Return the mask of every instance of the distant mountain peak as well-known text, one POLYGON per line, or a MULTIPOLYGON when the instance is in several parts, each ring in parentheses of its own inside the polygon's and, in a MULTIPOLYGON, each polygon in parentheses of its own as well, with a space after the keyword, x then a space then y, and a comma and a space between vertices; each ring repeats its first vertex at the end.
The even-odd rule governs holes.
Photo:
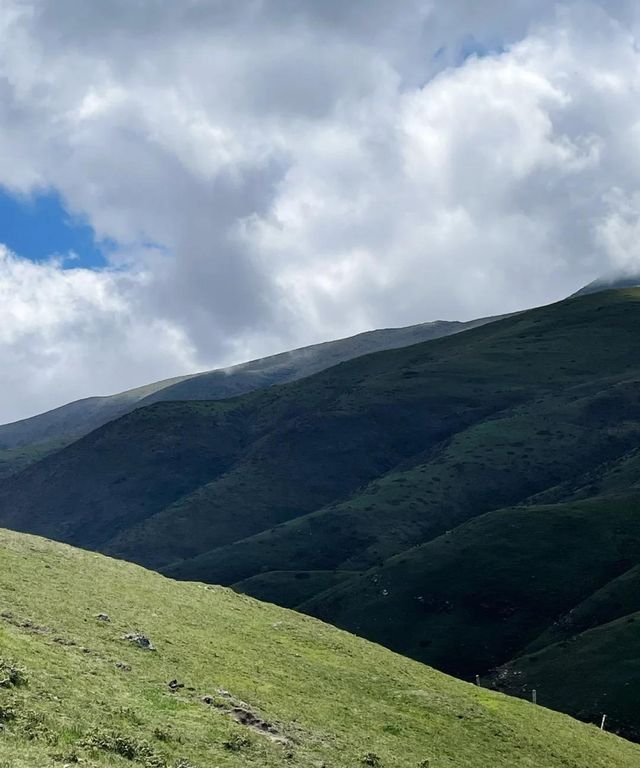
POLYGON ((570 296, 570 298, 591 294, 607 290, 640 287, 640 271, 634 272, 617 272, 602 276, 592 281, 570 296))

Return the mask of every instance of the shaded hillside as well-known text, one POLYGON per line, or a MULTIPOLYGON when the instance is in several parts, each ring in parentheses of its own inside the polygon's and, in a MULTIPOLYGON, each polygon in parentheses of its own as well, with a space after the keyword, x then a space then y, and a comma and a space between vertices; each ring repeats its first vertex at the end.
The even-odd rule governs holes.
POLYGON ((527 647, 527 651, 534 651, 556 643, 568 640, 585 631, 633 614, 640 611, 640 565, 636 565, 610 581, 564 614, 539 637, 527 647))
POLYGON ((76 438, 131 410, 142 400, 156 392, 174 384, 183 379, 175 378, 106 397, 92 397, 73 402, 39 415, 16 422, 0 426, 0 450, 4 451, 29 446, 53 446, 76 438))
POLYGON ((228 368, 165 380, 107 397, 94 397, 76 401, 40 415, 10 424, 0 426, 0 477, 16 470, 36 459, 139 407, 160 401, 221 399, 304 377, 358 356, 381 350, 396 348, 426 340, 450 335, 490 322, 497 318, 485 318, 466 322, 435 321, 402 328, 374 330, 348 338, 301 348, 228 368))
POLYGON ((640 562, 640 493, 629 497, 608 499, 604 497, 550 506, 520 507, 489 512, 429 542, 387 560, 384 565, 348 581, 302 605, 303 609, 416 658, 429 659, 435 666, 469 679, 512 658, 539 636, 556 616, 561 616, 629 568, 630 563, 640 562))
MULTIPOLYGON (((633 378, 636 362, 626 351, 634 336, 639 294, 631 292, 587 297, 536 310, 445 339, 362 357, 295 383, 220 402, 156 404, 120 418, 4 482, 0 490, 0 521, 7 525, 98 548, 157 566, 203 553, 336 503, 346 512, 345 545, 334 529, 324 526, 331 551, 342 554, 359 569, 358 557, 387 556, 442 532, 456 522, 496 506, 510 504, 575 474, 578 466, 598 464, 628 451, 636 436, 635 421, 622 428, 615 404, 622 400, 627 410, 639 409, 636 388, 624 383, 633 378), (540 420, 558 422, 551 439, 540 420)), ((288 552, 274 570, 291 570, 288 552)), ((322 553, 324 544, 316 535, 313 548, 322 553)), ((253 576, 232 574, 227 581, 253 576)), ((190 575, 208 577, 207 569, 190 575)))
MULTIPOLYGON (((474 678, 529 652, 535 642, 555 643, 564 618, 640 563, 638 516, 640 469, 640 363, 637 354, 640 289, 577 297, 446 338, 354 359, 300 381, 217 402, 156 403, 115 420, 0 484, 0 523, 146 563, 176 577, 228 584, 274 602, 294 606, 458 675, 474 678)), ((588 610, 575 632, 621 616, 610 610, 588 610)), ((563 702, 559 691, 554 705, 578 715, 570 695, 563 702)), ((632 589, 620 610, 637 612, 632 589)), ((633 735, 636 722, 620 725, 633 735)))
POLYGON ((31 537, 0 531, 0 668, 4 676, 0 694, 0 765, 16 768, 52 768, 63 765, 156 768, 258 767, 375 766, 382 768, 530 768, 631 768, 640 762, 639 747, 554 712, 456 680, 307 617, 249 599, 222 588, 173 582, 134 566, 31 537), (154 646, 146 650, 128 637, 143 634, 154 646))
POLYGON ((58 441, 52 440, 47 442, 23 445, 15 448, 0 449, 0 480, 18 472, 55 451, 67 445, 67 440, 58 441))
POLYGON ((420 456, 412 466, 395 469, 362 488, 348 500, 295 519, 283 525, 172 567, 170 573, 187 578, 205 578, 212 581, 241 581, 266 570, 295 569, 363 569, 377 565, 393 555, 437 535, 471 517, 503 505, 524 501, 532 494, 607 461, 638 441, 640 434, 638 422, 625 422, 630 417, 640 418, 640 401, 635 381, 624 385, 604 383, 604 390, 545 396, 532 404, 514 406, 459 431, 427 456, 420 456), (603 412, 612 398, 620 408, 604 417, 603 412))
POLYGON ((572 713, 585 721, 596 722, 606 713, 608 727, 622 733, 628 738, 640 741, 640 720, 638 716, 638 686, 640 682, 640 611, 612 622, 596 627, 534 653, 524 654, 497 670, 483 683, 512 695, 530 699, 535 687, 538 704, 572 713))

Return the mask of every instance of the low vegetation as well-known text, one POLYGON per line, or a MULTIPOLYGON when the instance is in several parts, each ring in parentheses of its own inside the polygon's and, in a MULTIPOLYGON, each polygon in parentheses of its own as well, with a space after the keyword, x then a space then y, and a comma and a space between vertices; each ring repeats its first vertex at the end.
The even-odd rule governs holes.
POLYGON ((276 767, 377 768, 632 768, 640 762, 640 747, 560 714, 459 681, 312 619, 217 587, 174 582, 142 568, 25 535, 0 531, 0 677, 7 681, 0 689, 0 767, 5 768, 58 768, 75 765, 144 768, 276 767), (123 638, 135 632, 151 639, 155 650, 123 638))
MULTIPOLYGON (((640 363, 634 354, 640 310, 640 289, 628 289, 582 296, 510 317, 458 335, 350 360, 305 379, 216 402, 161 402, 129 413, 0 483, 0 523, 135 561, 175 578, 234 586, 236 590, 314 615, 467 680, 484 677, 494 685, 527 698, 533 686, 555 707, 593 722, 606 702, 607 727, 633 738, 640 732, 640 711, 626 706, 623 685, 602 688, 596 698, 563 685, 561 654, 548 651, 539 681, 530 670, 524 687, 493 670, 520 670, 520 660, 575 637, 587 644, 587 632, 640 612, 636 569, 640 563, 637 505, 640 499, 640 363)), ((611 631, 600 655, 585 652, 584 659, 631 689, 640 687, 640 669, 628 663, 629 633, 611 631)), ((604 680, 586 665, 579 674, 604 680)))

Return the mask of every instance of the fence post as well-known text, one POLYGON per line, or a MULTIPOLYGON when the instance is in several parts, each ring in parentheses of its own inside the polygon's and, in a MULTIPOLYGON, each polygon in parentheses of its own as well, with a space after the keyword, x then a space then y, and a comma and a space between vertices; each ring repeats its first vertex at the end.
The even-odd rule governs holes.
POLYGON ((532 691, 532 700, 533 704, 537 704, 537 691, 538 690, 534 689, 532 691))
POLYGON ((607 717, 606 714, 603 714, 600 727, 601 730, 604 730, 606 718, 607 717))

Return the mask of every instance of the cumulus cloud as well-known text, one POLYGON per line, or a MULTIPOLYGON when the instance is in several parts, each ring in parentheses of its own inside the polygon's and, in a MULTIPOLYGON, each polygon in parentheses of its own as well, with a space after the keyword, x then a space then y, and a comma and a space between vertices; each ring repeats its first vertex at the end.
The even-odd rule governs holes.
POLYGON ((176 370, 192 370, 196 363, 195 350, 181 328, 158 316, 145 316, 136 300, 148 278, 142 274, 135 275, 106 271, 96 272, 85 269, 63 269, 58 261, 35 263, 19 258, 0 245, 0 345, 2 365, 0 420, 10 421, 19 412, 31 413, 86 394, 106 394, 141 381, 167 378, 176 370))
POLYGON ((56 261, 37 266, 4 251, 0 263, 0 358, 1 421, 82 395, 102 392, 375 327, 503 312, 560 298, 602 271, 636 265, 640 168, 640 61, 636 4, 625 0, 572 3, 520 0, 510 3, 432 0, 328 2, 309 0, 199 0, 171 4, 158 0, 0 0, 0 185, 21 195, 54 187, 72 211, 87 217, 98 237, 117 242, 106 270, 67 269, 56 261))

